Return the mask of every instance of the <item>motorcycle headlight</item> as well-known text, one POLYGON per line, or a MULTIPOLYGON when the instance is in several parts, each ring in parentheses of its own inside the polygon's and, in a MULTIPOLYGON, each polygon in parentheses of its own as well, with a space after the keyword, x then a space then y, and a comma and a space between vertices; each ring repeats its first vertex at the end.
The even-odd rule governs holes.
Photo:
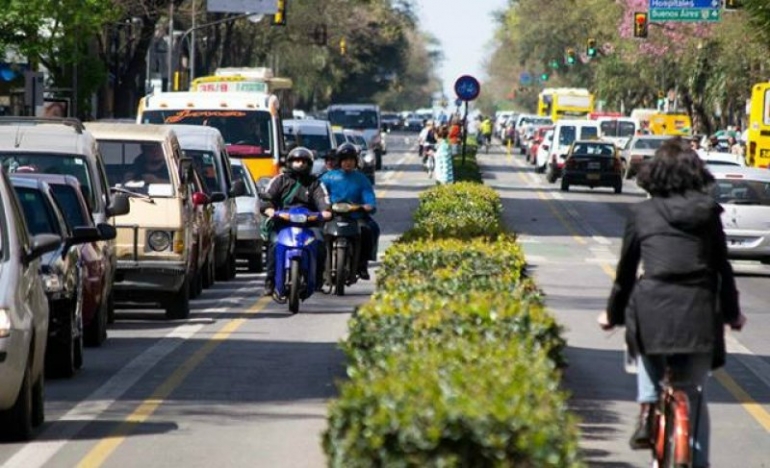
POLYGON ((332 211, 340 213, 346 213, 350 211, 351 209, 351 205, 347 203, 334 203, 332 206, 332 211))
POLYGON ((50 293, 55 293, 63 291, 63 283, 59 275, 54 273, 45 273, 41 275, 42 277, 45 292, 50 293))
POLYGON ((291 214, 289 217, 289 221, 292 223, 296 223, 301 224, 307 223, 308 217, 307 215, 303 214, 291 214))
POLYGON ((148 244, 151 249, 157 252, 166 251, 171 247, 171 236, 169 232, 165 231, 151 231, 148 235, 148 244))
POLYGON ((370 152, 366 152, 364 155, 363 159, 366 164, 369 165, 373 164, 375 163, 375 159, 374 155, 370 152))
POLYGON ((6 337, 10 335, 11 327, 10 312, 6 309, 0 308, 0 338, 6 337))

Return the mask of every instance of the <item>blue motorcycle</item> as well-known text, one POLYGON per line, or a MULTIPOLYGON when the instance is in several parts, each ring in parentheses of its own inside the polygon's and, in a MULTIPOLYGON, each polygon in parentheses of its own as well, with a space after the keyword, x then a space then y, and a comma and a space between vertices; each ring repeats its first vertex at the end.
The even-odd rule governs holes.
POLYGON ((273 298, 276 302, 283 304, 288 302, 289 311, 294 314, 299 311, 299 304, 314 293, 316 285, 316 272, 318 265, 320 242, 310 227, 322 219, 321 213, 313 212, 303 207, 296 207, 275 212, 275 216, 284 221, 285 226, 278 232, 275 247, 276 262, 275 291, 273 298))

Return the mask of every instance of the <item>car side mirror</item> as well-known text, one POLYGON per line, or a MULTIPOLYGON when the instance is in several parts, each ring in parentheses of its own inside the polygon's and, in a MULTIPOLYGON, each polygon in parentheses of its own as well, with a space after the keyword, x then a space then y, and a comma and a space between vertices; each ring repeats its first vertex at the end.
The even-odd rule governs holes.
POLYGON ((181 183, 187 183, 191 172, 193 169, 192 162, 192 158, 184 156, 180 158, 179 163, 179 176, 181 183))
POLYGON ((83 244, 97 241, 102 239, 102 235, 98 228, 89 226, 79 226, 72 229, 73 230, 72 236, 66 240, 68 246, 83 244))
POLYGON ((229 195, 232 198, 243 196, 247 193, 245 184, 243 180, 238 180, 233 183, 229 195))
POLYGON ((120 193, 112 195, 112 201, 111 205, 107 209, 107 217, 119 216, 124 215, 129 213, 130 209, 130 205, 127 194, 120 193))
POLYGON ((117 236, 117 229, 112 225, 108 223, 99 223, 97 226, 98 232, 99 230, 101 240, 114 240, 117 236))
POLYGON ((192 201, 194 206, 199 206, 206 205, 210 203, 211 203, 211 198, 210 200, 209 196, 202 192, 195 192, 192 196, 192 201))
POLYGON ((210 199, 210 203, 216 203, 226 201, 227 197, 224 193, 220 192, 213 192, 209 198, 210 199))
POLYGON ((46 253, 56 250, 60 246, 62 239, 59 235, 51 234, 39 234, 32 237, 31 247, 23 255, 22 259, 25 264, 41 256, 46 253))

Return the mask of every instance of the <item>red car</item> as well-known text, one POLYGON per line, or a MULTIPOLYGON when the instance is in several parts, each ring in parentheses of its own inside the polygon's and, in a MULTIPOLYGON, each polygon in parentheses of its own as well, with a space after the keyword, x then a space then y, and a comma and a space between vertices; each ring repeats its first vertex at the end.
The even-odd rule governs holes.
POLYGON ((44 181, 49 185, 70 229, 77 227, 97 228, 101 235, 101 239, 78 245, 83 274, 81 278, 83 294, 83 306, 82 311, 84 343, 90 346, 99 346, 107 339, 108 309, 110 305, 107 300, 110 285, 108 283, 109 259, 99 245, 98 241, 114 239, 117 231, 111 224, 103 223, 95 226, 90 210, 83 196, 78 180, 72 176, 36 173, 38 174, 13 174, 18 177, 28 177, 44 181))
POLYGON ((533 164, 533 165, 537 163, 537 153, 540 145, 546 133, 554 128, 553 126, 539 126, 536 131, 533 138, 533 142, 529 149, 528 153, 526 154, 526 158, 527 162, 533 164))

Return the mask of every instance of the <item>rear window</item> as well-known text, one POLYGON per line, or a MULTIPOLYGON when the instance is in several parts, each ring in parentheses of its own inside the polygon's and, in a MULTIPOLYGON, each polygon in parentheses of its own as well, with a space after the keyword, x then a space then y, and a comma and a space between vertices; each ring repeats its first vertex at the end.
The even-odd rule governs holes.
POLYGON ((601 156, 612 157, 614 154, 614 146, 603 144, 581 144, 583 143, 574 145, 572 154, 577 157, 588 157, 601 156))
POLYGON ((718 203, 727 204, 754 205, 770 206, 770 183, 768 182, 740 179, 719 179, 711 188, 711 193, 718 203))

